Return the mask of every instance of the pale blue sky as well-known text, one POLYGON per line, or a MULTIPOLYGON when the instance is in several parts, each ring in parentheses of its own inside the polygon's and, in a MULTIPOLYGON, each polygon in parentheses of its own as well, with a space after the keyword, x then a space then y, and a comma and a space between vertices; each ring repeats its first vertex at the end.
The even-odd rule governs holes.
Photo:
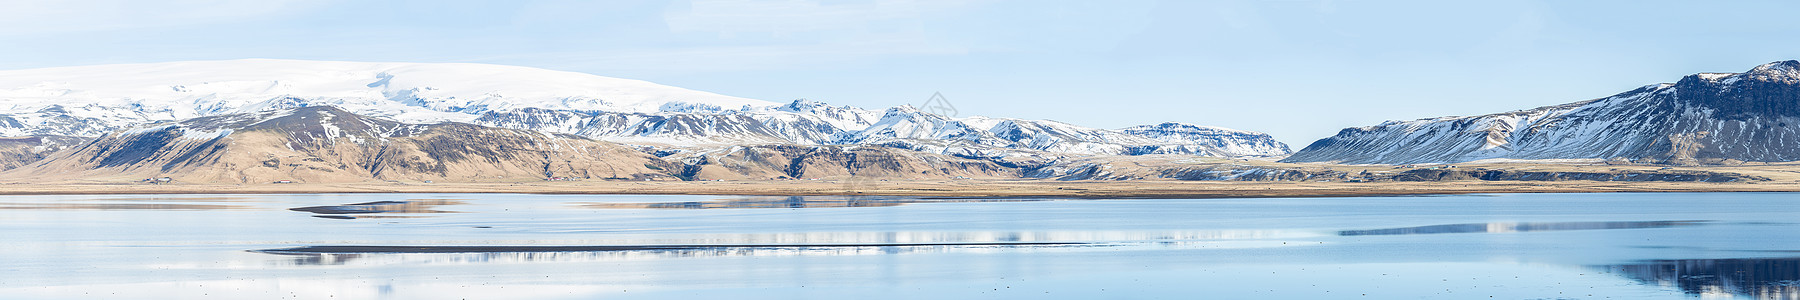
POLYGON ((429 62, 472 62, 530 66, 646 80, 687 88, 773 101, 807 98, 874 109, 921 102, 940 91, 964 114, 1050 119, 1106 129, 1171 120, 1268 132, 1297 149, 1348 126, 1372 125, 1387 120, 1490 113, 1591 99, 1697 72, 1736 72, 1776 60, 1800 59, 1799 1, 1084 1, 1038 0, 917 1, 891 0, 309 1, 289 0, 206 1, 0 0, 0 69, 115 63, 251 58, 429 62))

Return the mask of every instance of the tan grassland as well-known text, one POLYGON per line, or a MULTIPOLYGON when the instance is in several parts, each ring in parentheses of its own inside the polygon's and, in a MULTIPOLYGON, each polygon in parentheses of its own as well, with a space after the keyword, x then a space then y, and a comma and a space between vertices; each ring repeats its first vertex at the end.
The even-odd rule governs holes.
MULTIPOLYGON (((1272 197, 1316 197, 1494 193, 1680 192, 1800 192, 1800 163, 1760 164, 1751 165, 1686 167, 1545 164, 1461 165, 1457 168, 1501 168, 1511 170, 1587 172, 1720 172, 1757 176, 1768 180, 1713 183, 1703 182, 1549 181, 1485 181, 1481 180, 1350 182, 1298 182, 1190 181, 1168 180, 1077 181, 1001 179, 921 180, 886 180, 852 179, 707 181, 540 181, 437 183, 385 181, 344 183, 242 184, 211 184, 189 183, 152 184, 118 181, 67 181, 43 183, 0 182, 0 194, 264 194, 307 193, 522 193, 545 194, 668 194, 691 195, 778 195, 811 196, 836 195, 959 197, 1173 198, 1272 197)), ((1394 166, 1352 166, 1332 165, 1320 167, 1347 170, 1393 170, 1394 166)))

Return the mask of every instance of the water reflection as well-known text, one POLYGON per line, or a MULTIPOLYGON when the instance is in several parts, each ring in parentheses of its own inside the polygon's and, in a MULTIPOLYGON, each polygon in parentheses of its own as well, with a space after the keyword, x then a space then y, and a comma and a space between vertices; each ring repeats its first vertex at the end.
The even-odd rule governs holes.
MULTIPOLYGON (((683 258, 745 256, 827 256, 882 255, 918 253, 939 253, 955 251, 979 251, 985 248, 978 246, 911 246, 907 247, 772 247, 750 248, 702 248, 623 251, 558 251, 536 252, 525 251, 462 253, 318 253, 284 252, 280 249, 261 251, 257 252, 294 257, 287 264, 306 266, 337 265, 446 264, 555 262, 561 263, 683 258)), ((1059 245, 1019 245, 1015 246, 986 246, 991 247, 1051 247, 1059 245)))
POLYGON ((794 246, 772 245, 744 245, 717 247, 701 245, 685 246, 566 246, 532 247, 433 246, 425 247, 401 246, 322 246, 259 250, 253 252, 293 257, 277 264, 306 266, 361 265, 392 265, 500 263, 547 263, 611 262, 674 259, 730 257, 825 256, 854 256, 941 253, 1031 253, 1043 251, 1076 251, 1125 248, 1194 249, 1260 248, 1296 246, 1274 241, 1168 241, 1139 243, 998 243, 976 244, 856 245, 814 245, 794 246))
POLYGON ((1690 295, 1740 295, 1758 299, 1800 299, 1800 258, 1746 258, 1742 259, 1697 259, 1644 261, 1640 263, 1591 267, 1652 285, 1677 288, 1690 295))
POLYGON ((136 203, 56 203, 52 204, 42 203, 0 203, 0 210, 218 210, 249 209, 249 206, 208 204, 158 204, 136 203))
POLYGON ((455 263, 584 262, 684 258, 746 256, 833 256, 910 254, 914 253, 989 252, 1030 248, 1087 247, 1104 247, 1109 245, 1099 245, 1072 243, 999 243, 995 244, 935 245, 813 245, 791 246, 765 245, 685 246, 436 246, 421 247, 401 246, 322 246, 261 250, 255 252, 295 257, 289 263, 296 265, 345 265, 354 261, 362 265, 455 263))
POLYGON ((84 199, 70 199, 74 201, 97 201, 144 202, 148 201, 159 202, 262 202, 249 197, 211 197, 207 196, 191 197, 153 197, 117 197, 84 199))
POLYGON ((126 204, 165 209, 206 209, 245 204, 249 210, 202 211, 0 210, 1 254, 0 293, 4 299, 66 299, 101 291, 146 298, 318 298, 322 299, 603 298, 602 292, 633 296, 658 290, 665 293, 637 298, 925 298, 934 296, 1012 298, 1171 298, 1198 294, 1230 299, 1417 298, 1679 298, 1693 294, 1740 298, 1793 299, 1797 259, 1649 261, 1645 259, 1714 258, 1718 255, 1800 256, 1798 252, 1746 252, 1800 249, 1800 203, 1783 194, 1710 194, 1701 202, 1691 195, 1522 195, 1499 199, 1430 198, 1070 201, 1051 199, 904 199, 867 197, 600 196, 351 194, 347 195, 256 195, 249 201, 157 194, 138 202, 121 196, 0 196, 0 206, 126 204), (686 245, 690 247, 619 250, 519 248, 447 253, 279 253, 248 250, 347 245, 407 246, 686 245), (712 208, 871 207, 895 205, 899 208, 688 210, 712 208), (306 217, 422 217, 426 219, 322 220, 306 217), (573 202, 603 206, 664 209, 574 209, 573 202), (1493 221, 1632 221, 1636 222, 1475 223, 1493 221), (951 202, 1023 202, 1019 203, 903 205, 951 202), (1572 230, 1526 234, 1446 234, 1572 230), (472 200, 406 200, 459 197, 472 200))
POLYGON ((48 197, 9 197, 8 201, 0 202, 0 210, 96 210, 103 211, 126 210, 235 210, 254 209, 254 206, 222 203, 239 202, 258 202, 251 198, 245 197, 197 196, 137 197, 117 197, 113 196, 91 197, 46 196, 48 197))
POLYGON ((424 218, 428 216, 409 216, 387 215, 359 215, 355 216, 345 215, 330 215, 316 214, 311 217, 329 219, 342 219, 346 220, 353 219, 394 219, 417 218, 424 218))
POLYGON ((685 251, 689 250, 716 251, 770 249, 823 249, 846 248, 911 247, 929 247, 1052 246, 1083 245, 1088 243, 1062 242, 1008 242, 1006 243, 902 243, 880 244, 811 244, 789 245, 603 245, 581 246, 471 246, 465 245, 433 246, 311 246, 290 248, 255 250, 255 252, 286 254, 353 254, 376 253, 492 253, 515 252, 614 252, 637 251, 685 251))
POLYGON ((293 259, 285 263, 295 265, 320 266, 343 265, 363 257, 363 254, 299 254, 269 253, 271 254, 284 255, 293 257, 293 259))
POLYGON ((1484 223, 1456 224, 1365 230, 1351 230, 1339 231, 1337 235, 1346 236, 1387 235, 1441 234, 1450 233, 1494 233, 1517 232, 1581 230, 1624 229, 1659 228, 1702 225, 1710 221, 1693 221, 1647 221, 1625 222, 1506 222, 1484 223))
POLYGON ((1131 232, 1126 231, 980 232, 837 232, 704 235, 681 239, 654 239, 575 241, 513 241, 513 245, 328 245, 256 250, 252 252, 296 257, 287 263, 298 265, 340 265, 352 261, 363 261, 368 264, 416 263, 541 262, 579 262, 731 256, 823 256, 966 252, 985 253, 1007 251, 1054 249, 1087 249, 1129 247, 1186 248, 1257 248, 1309 245, 1313 243, 1288 243, 1275 238, 1315 237, 1319 235, 1301 232, 1253 230, 1221 230, 1213 231, 1131 232), (532 245, 542 243, 556 243, 565 245, 532 245))
POLYGON ((887 207, 918 203, 963 203, 986 202, 1023 202, 1046 201, 1050 199, 1002 199, 980 198, 931 198, 909 197, 855 197, 810 196, 760 197, 753 196, 707 201, 663 202, 641 203, 574 203, 581 207, 607 209, 744 209, 767 208, 832 208, 855 207, 887 207))
POLYGON ((314 217, 338 219, 414 217, 412 216, 345 216, 353 214, 421 213, 459 213, 455 211, 446 211, 434 209, 439 206, 467 204, 465 201, 448 199, 412 199, 403 201, 378 201, 340 205, 291 208, 288 210, 315 213, 314 217))
POLYGON ((926 231, 872 232, 816 232, 782 233, 706 234, 695 234, 639 239, 499 241, 479 243, 482 245, 497 245, 503 243, 557 244, 670 245, 792 245, 815 244, 930 244, 1028 242, 1071 242, 1094 243, 1128 242, 1246 240, 1296 239, 1318 237, 1323 235, 1308 231, 1268 230, 1197 230, 1193 231, 960 231, 948 232, 926 231))

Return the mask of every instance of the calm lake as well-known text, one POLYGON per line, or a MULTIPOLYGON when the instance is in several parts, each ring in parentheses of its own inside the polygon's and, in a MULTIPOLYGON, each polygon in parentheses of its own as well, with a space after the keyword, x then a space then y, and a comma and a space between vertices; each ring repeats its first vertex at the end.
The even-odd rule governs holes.
POLYGON ((137 195, 0 196, 0 299, 591 299, 595 298, 860 299, 1142 299, 1147 298, 1442 299, 1800 299, 1800 193, 1652 193, 1648 194, 1543 194, 1336 198, 1106 200, 466 194, 137 195))

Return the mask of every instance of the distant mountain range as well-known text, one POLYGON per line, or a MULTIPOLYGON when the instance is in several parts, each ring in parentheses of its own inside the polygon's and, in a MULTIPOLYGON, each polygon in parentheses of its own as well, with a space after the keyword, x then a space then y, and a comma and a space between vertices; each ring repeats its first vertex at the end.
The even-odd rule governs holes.
MULTIPOLYGON (((403 181, 511 181, 533 179, 634 180, 1049 178, 1071 180, 1124 180, 1158 178, 1193 180, 1406 180, 1440 178, 1566 178, 1565 173, 1369 173, 1282 163, 1395 164, 1531 161, 1619 162, 1665 164, 1727 164, 1800 160, 1800 61, 1766 63, 1743 73, 1702 73, 1600 99, 1490 115, 1397 121, 1346 129, 1290 155, 1287 146, 1262 133, 1177 123, 1099 129, 1046 120, 942 116, 904 105, 878 111, 805 100, 780 103, 718 95, 638 81, 528 68, 472 64, 359 63, 280 60, 233 60, 0 71, 0 179, 117 181, 169 177, 185 182, 249 183, 288 180, 306 182, 403 181)), ((1634 180, 1740 180, 1734 175, 1682 174, 1632 175, 1600 172, 1567 178, 1634 180)))
POLYGON ((0 137, 0 169, 15 169, 14 174, 50 172, 82 178, 182 176, 220 182, 251 182, 281 178, 322 181, 367 180, 475 180, 483 176, 571 177, 620 179, 795 178, 825 174, 886 174, 901 177, 1017 177, 1026 169, 1043 167, 1068 157, 1161 154, 1218 157, 1280 157, 1290 150, 1266 134, 1172 122, 1114 130, 1089 128, 1055 121, 984 117, 949 117, 902 106, 879 111, 800 100, 784 104, 688 90, 639 81, 521 67, 469 64, 372 63, 252 59, 75 67, 0 71, 0 137), (612 153, 602 158, 582 153, 612 153))
POLYGON ((1790 60, 1765 64, 1742 73, 1703 73, 1686 76, 1674 83, 1653 84, 1608 97, 1574 103, 1479 116, 1430 118, 1408 121, 1393 121, 1373 126, 1348 128, 1331 137, 1322 139, 1287 157, 1283 162, 1329 162, 1351 164, 1405 164, 1521 160, 1627 161, 1645 163, 1689 164, 1800 161, 1800 62, 1790 60))
POLYGON ((706 146, 746 144, 790 144, 813 145, 882 144, 948 154, 990 153, 995 149, 1017 149, 1067 153, 1117 155, 1163 153, 1220 156, 1276 156, 1288 154, 1286 148, 1265 134, 1217 128, 1189 126, 1219 133, 1176 135, 1147 130, 1126 132, 1081 127, 1053 121, 979 117, 951 118, 900 106, 883 112, 803 100, 785 104, 719 95, 639 81, 523 67, 469 64, 374 63, 253 59, 239 60, 93 66, 0 71, 0 136, 56 135, 61 136, 93 136, 161 121, 312 106, 334 106, 355 114, 413 124, 452 122, 570 134, 615 142, 665 146, 706 146))

